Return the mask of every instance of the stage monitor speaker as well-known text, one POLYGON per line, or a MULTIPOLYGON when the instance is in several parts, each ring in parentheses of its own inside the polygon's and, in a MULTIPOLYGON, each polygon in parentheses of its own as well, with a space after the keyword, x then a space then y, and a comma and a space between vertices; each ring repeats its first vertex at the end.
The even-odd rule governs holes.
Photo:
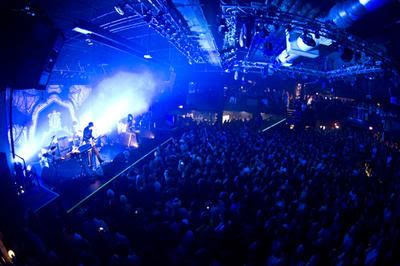
POLYGON ((2 61, 0 65, 0 90, 9 87, 15 89, 45 89, 50 77, 51 72, 64 42, 64 38, 60 31, 54 28, 52 24, 48 18, 38 13, 28 12, 24 6, 10 6, 0 11, 0 30, 2 38, 0 45, 0 53, 2 61))

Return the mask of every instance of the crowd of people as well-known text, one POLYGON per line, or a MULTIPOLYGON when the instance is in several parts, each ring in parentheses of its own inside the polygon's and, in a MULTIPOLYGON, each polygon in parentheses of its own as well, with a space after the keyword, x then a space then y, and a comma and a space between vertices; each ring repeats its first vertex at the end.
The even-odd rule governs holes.
POLYGON ((399 154, 376 140, 371 133, 344 127, 335 130, 301 129, 285 126, 278 126, 266 132, 261 132, 258 123, 250 122, 228 122, 220 126, 190 125, 181 136, 159 148, 150 159, 131 169, 129 173, 119 178, 73 213, 67 214, 60 208, 52 207, 40 213, 26 216, 25 239, 18 262, 24 265, 237 265, 396 265, 400 260, 397 250, 400 246, 400 209, 399 154))

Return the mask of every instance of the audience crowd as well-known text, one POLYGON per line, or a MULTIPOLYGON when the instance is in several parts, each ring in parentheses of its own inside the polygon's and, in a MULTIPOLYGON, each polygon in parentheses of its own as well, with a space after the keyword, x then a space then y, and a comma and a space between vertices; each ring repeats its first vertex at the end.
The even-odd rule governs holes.
POLYGON ((400 255, 395 251, 400 249, 400 207, 399 154, 372 137, 372 133, 344 127, 336 130, 301 129, 278 126, 264 133, 255 122, 232 122, 219 126, 195 125, 187 127, 182 136, 159 148, 150 159, 130 170, 72 214, 66 214, 61 208, 53 208, 41 214, 31 214, 26 217, 25 242, 17 264, 26 265, 185 265, 399 265, 400 255))

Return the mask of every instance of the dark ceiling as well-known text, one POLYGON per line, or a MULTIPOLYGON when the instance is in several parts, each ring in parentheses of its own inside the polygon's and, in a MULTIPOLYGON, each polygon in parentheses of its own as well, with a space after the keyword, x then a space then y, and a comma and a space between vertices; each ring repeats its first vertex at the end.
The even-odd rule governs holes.
MULTIPOLYGON (((195 65, 198 69, 214 71, 233 70, 225 67, 222 59, 222 64, 207 64, 207 58, 215 56, 219 57, 224 47, 224 34, 219 33, 220 20, 223 14, 221 5, 252 6, 258 7, 262 6, 296 15, 308 19, 322 19, 327 17, 330 10, 338 2, 333 0, 320 1, 316 0, 284 0, 248 1, 229 0, 223 1, 189 0, 95 0, 75 0, 71 1, 61 0, 39 0, 25 3, 35 6, 40 6, 48 15, 57 27, 63 31, 66 38, 63 50, 56 66, 56 70, 64 71, 95 72, 102 71, 107 72, 109 68, 121 65, 148 64, 140 55, 150 53, 157 64, 167 68, 171 65, 177 68, 187 66, 191 59, 175 48, 174 38, 167 39, 144 19, 144 13, 139 12, 136 7, 139 3, 143 12, 143 6, 150 12, 153 5, 157 11, 164 5, 165 12, 177 11, 179 15, 178 23, 182 24, 190 32, 185 32, 184 37, 201 39, 209 31, 210 35, 204 41, 216 44, 214 49, 210 49, 202 54, 206 61, 195 65), (81 19, 99 28, 123 39, 137 54, 129 53, 83 34, 71 31, 81 19), (114 7, 118 5, 125 5, 129 2, 134 8, 124 14, 118 14, 114 7), (195 26, 201 26, 200 30, 195 31, 195 26), (203 14, 199 14, 198 7, 202 10, 203 14), (206 17, 202 23, 201 16, 206 17)), ((400 16, 400 1, 391 0, 386 6, 363 17, 346 30, 372 43, 378 43, 386 49, 385 55, 389 56, 397 64, 400 60, 399 50, 400 16)), ((235 53, 238 59, 252 62, 275 63, 276 56, 286 48, 285 37, 285 31, 286 25, 277 23, 275 30, 270 30, 269 35, 253 47, 241 47, 236 44, 235 53), (265 43, 269 43, 268 53, 265 53, 265 43)), ((327 64, 325 58, 333 55, 340 56, 337 45, 327 48, 321 47, 320 52, 322 56, 316 59, 295 59, 294 66, 301 66, 313 67, 327 64)), ((205 46, 199 41, 201 50, 205 46)))
POLYGON ((66 38, 63 49, 59 57, 55 70, 64 72, 79 71, 94 73, 103 72, 110 72, 113 68, 120 67, 127 67, 138 65, 148 65, 149 63, 144 58, 116 48, 111 45, 107 45, 92 38, 78 33, 72 30, 80 20, 84 20, 120 37, 134 50, 138 51, 138 54, 150 53, 158 64, 164 66, 167 70, 170 65, 178 66, 187 64, 186 58, 182 55, 164 38, 147 25, 143 19, 137 15, 122 16, 117 13, 113 7, 119 2, 114 0, 107 1, 103 0, 99 1, 79 0, 68 1, 60 0, 47 0, 39 2, 40 4, 56 26, 62 30, 66 38))
POLYGON ((400 38, 397 36, 400 36, 400 1, 393 1, 391 4, 387 5, 363 18, 356 22, 349 30, 352 33, 365 39, 369 40, 373 42, 382 44, 388 51, 389 56, 399 64, 400 64, 400 38))

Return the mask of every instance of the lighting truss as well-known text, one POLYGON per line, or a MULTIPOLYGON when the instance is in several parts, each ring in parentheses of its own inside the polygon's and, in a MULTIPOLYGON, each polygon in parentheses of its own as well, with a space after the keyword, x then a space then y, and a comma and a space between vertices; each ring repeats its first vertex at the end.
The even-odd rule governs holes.
POLYGON ((333 70, 325 72, 325 76, 329 79, 341 78, 342 77, 360 75, 374 74, 383 73, 384 71, 381 67, 377 66, 356 65, 354 66, 350 66, 350 67, 333 70))
POLYGON ((120 14, 127 15, 135 14, 139 16, 160 35, 167 40, 188 59, 189 63, 206 63, 206 55, 194 38, 191 37, 192 34, 185 20, 176 9, 174 5, 164 0, 126 0, 117 6, 123 10, 120 14))
POLYGON ((237 17, 235 16, 229 16, 225 18, 225 21, 227 29, 228 29, 224 36, 224 48, 233 47, 237 46, 236 45, 237 35, 237 28, 236 30, 237 22, 237 17))
POLYGON ((76 25, 72 30, 81 34, 86 35, 87 39, 91 42, 93 41, 101 43, 106 46, 135 56, 141 57, 143 56, 141 51, 145 49, 136 44, 136 45, 131 44, 129 41, 114 33, 89 22, 82 20, 80 20, 75 23, 76 25), (133 48, 135 45, 138 49, 133 48))
POLYGON ((267 69, 275 73, 290 74, 294 74, 302 76, 312 77, 332 80, 339 79, 361 75, 372 74, 377 74, 385 72, 381 67, 377 66, 367 65, 357 65, 334 70, 328 71, 323 71, 300 67, 293 66, 289 68, 272 63, 258 62, 243 61, 239 61, 234 64, 231 71, 240 71, 248 73, 261 73, 267 69))
MULTIPOLYGON (((380 48, 365 41, 339 28, 331 22, 327 22, 320 20, 307 18, 294 14, 274 9, 270 7, 262 5, 251 6, 221 4, 221 9, 226 22, 227 29, 225 33, 223 48, 230 47, 234 44, 237 46, 240 30, 237 23, 246 22, 251 18, 255 19, 255 23, 260 23, 274 25, 280 25, 288 29, 300 32, 311 32, 319 35, 319 36, 331 41, 338 47, 346 47, 364 54, 375 62, 374 66, 360 65, 347 67, 331 71, 322 71, 291 66, 292 67, 282 67, 274 65, 274 70, 281 72, 291 72, 303 74, 310 76, 328 77, 337 78, 355 74, 358 75, 370 73, 383 72, 383 68, 394 69, 395 64, 390 60, 380 48)), ((228 71, 240 68, 249 70, 263 68, 267 65, 273 65, 272 62, 255 62, 250 60, 248 56, 243 60, 238 60, 227 63, 223 62, 223 65, 228 71)), ((246 55, 249 55, 253 53, 256 48, 252 42, 246 55)))

